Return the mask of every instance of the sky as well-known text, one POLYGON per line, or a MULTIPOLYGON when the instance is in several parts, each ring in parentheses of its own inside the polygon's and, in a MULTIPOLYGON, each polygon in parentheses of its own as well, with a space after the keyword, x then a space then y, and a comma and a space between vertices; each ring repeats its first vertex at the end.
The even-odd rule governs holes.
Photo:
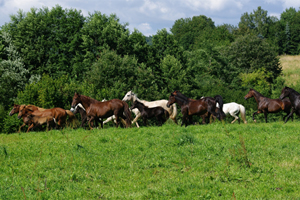
POLYGON ((10 15, 17 14, 18 10, 21 10, 26 13, 32 8, 39 8, 48 7, 50 9, 56 5, 60 5, 64 9, 73 9, 80 10, 84 16, 88 16, 89 13, 94 13, 94 11, 99 11, 103 14, 109 15, 112 14, 116 14, 121 23, 129 23, 128 27, 130 31, 137 29, 146 36, 155 35, 157 31, 166 28, 169 32, 175 21, 181 18, 191 18, 194 16, 204 15, 212 19, 215 23, 215 25, 230 24, 236 26, 238 25, 241 16, 246 12, 251 13, 260 6, 264 10, 268 11, 268 15, 280 18, 280 14, 290 7, 295 8, 298 12, 300 5, 300 0, 104 0, 50 0, 0 0, 0 26, 10 22, 10 15))

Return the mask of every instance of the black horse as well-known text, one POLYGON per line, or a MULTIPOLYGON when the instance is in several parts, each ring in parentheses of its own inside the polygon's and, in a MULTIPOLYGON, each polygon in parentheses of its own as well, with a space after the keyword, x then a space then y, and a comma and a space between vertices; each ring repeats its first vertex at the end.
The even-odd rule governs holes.
POLYGON ((292 107, 292 111, 291 112, 287 117, 286 122, 285 120, 285 124, 291 116, 293 116, 294 111, 299 117, 300 115, 300 94, 296 91, 293 89, 288 87, 284 87, 281 92, 280 99, 284 99, 285 97, 289 97, 289 99, 291 103, 292 107))
POLYGON ((130 109, 133 110, 131 109, 137 108, 140 112, 143 119, 144 126, 148 125, 147 124, 147 119, 154 118, 155 116, 160 126, 169 118, 169 113, 163 108, 159 106, 157 107, 150 108, 146 106, 142 103, 138 101, 134 101, 134 102, 130 109))

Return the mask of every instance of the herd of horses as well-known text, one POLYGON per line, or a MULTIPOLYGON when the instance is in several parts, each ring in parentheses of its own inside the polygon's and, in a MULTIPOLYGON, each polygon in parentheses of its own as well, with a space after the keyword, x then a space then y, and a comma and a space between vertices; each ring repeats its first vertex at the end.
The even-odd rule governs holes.
MULTIPOLYGON (((139 99, 135 93, 128 91, 122 100, 116 99, 99 101, 90 97, 75 92, 72 101, 70 110, 66 110, 61 108, 44 109, 33 105, 20 105, 14 104, 12 109, 9 114, 11 116, 18 113, 18 118, 23 120, 23 124, 19 127, 19 133, 22 127, 28 125, 27 132, 43 124, 47 124, 47 131, 50 126, 61 127, 68 123, 71 124, 78 121, 75 114, 80 112, 81 118, 81 128, 88 124, 90 128, 97 126, 100 122, 102 129, 104 124, 112 120, 116 123, 117 128, 122 120, 122 122, 126 128, 135 123, 139 128, 138 120, 141 116, 145 127, 147 124, 147 120, 151 118, 155 118, 160 126, 169 118, 177 124, 176 116, 178 115, 176 104, 180 105, 182 116, 182 121, 181 126, 186 125, 193 124, 192 116, 196 115, 202 117, 202 124, 207 123, 211 116, 221 121, 228 114, 234 117, 233 123, 237 120, 240 122, 238 115, 240 112, 242 120, 246 123, 245 106, 233 102, 224 104, 222 96, 218 95, 214 97, 203 97, 200 99, 192 99, 177 91, 171 93, 168 100, 147 101, 139 99), (131 112, 135 113, 135 118, 132 120, 131 112), (131 101, 131 107, 125 102, 131 101)), ((264 96, 255 90, 251 88, 244 98, 246 100, 253 97, 257 103, 257 111, 252 114, 252 118, 256 122, 254 115, 264 112, 265 122, 267 122, 267 113, 275 113, 283 111, 287 114, 284 116, 285 124, 291 117, 293 121, 293 112, 300 116, 300 94, 292 88, 284 87, 281 92, 279 99, 271 99, 264 96)))

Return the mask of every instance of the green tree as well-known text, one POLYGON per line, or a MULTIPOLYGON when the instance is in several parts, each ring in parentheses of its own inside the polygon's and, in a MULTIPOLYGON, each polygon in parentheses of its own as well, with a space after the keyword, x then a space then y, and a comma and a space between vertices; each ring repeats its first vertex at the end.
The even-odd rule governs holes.
POLYGON ((122 98, 125 92, 130 90, 134 87, 136 79, 137 60, 129 56, 125 56, 123 57, 119 55, 114 51, 107 50, 103 50, 99 55, 99 59, 94 63, 91 70, 87 74, 87 79, 88 83, 93 84, 98 92, 95 97, 110 99, 115 98, 122 98))
POLYGON ((203 15, 199 15, 201 16, 195 16, 191 18, 187 18, 183 19, 183 18, 176 20, 174 24, 171 29, 170 29, 173 34, 175 38, 179 43, 185 50, 191 50, 195 42, 196 38, 205 33, 207 29, 209 30, 215 28, 214 22, 209 18, 203 15))
POLYGON ((239 31, 244 34, 247 33, 251 33, 257 36, 264 38, 268 37, 270 24, 272 23, 272 19, 267 15, 268 13, 267 11, 262 9, 260 5, 257 9, 258 10, 253 10, 253 13, 248 14, 247 12, 242 15, 238 27, 239 25, 239 31))
POLYGON ((17 92, 23 89, 28 80, 29 75, 29 71, 26 69, 22 59, 12 42, 10 35, 3 30, 0 36, 3 40, 6 45, 4 49, 8 58, 0 61, 0 102, 6 109, 11 106, 17 96, 17 92))
POLYGON ((32 74, 37 74, 41 75, 45 73, 58 77, 64 74, 68 74, 72 72, 72 65, 77 61, 75 57, 80 54, 78 51, 80 42, 76 41, 81 38, 77 36, 82 27, 85 19, 82 15, 81 12, 73 9, 63 9, 58 5, 50 10, 48 8, 38 9, 33 8, 25 14, 21 10, 15 15, 11 15, 11 22, 1 27, 12 35, 12 40, 17 49, 22 55, 25 66, 32 74))
POLYGON ((249 35, 245 35, 236 39, 236 41, 231 44, 230 47, 223 51, 223 56, 227 58, 228 68, 231 72, 234 77, 238 77, 240 73, 252 73, 262 68, 267 72, 271 74, 267 79, 268 82, 271 83, 281 74, 282 70, 275 48, 268 43, 263 39, 256 36, 249 35))

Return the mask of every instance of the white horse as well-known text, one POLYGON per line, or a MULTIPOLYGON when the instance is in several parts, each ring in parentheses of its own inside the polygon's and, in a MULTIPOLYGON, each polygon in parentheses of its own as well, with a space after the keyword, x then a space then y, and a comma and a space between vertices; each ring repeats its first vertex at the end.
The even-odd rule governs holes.
MULTIPOLYGON (((159 100, 148 102, 150 101, 141 100, 138 98, 136 94, 135 95, 132 91, 128 91, 130 92, 127 92, 122 100, 125 101, 131 101, 132 103, 137 100, 138 101, 142 103, 146 106, 150 108, 160 106, 170 113, 169 114, 169 115, 172 120, 177 124, 176 115, 177 117, 177 109, 176 104, 174 104, 169 108, 166 106, 168 101, 169 100, 159 100)), ((136 116, 132 123, 137 123, 138 118, 142 115, 141 114, 138 110, 139 109, 133 109, 132 112, 134 112, 136 116)))
MULTIPOLYGON (((238 116, 237 116, 239 112, 241 115, 241 117, 245 124, 247 124, 245 113, 245 107, 243 105, 235 103, 236 102, 232 102, 230 103, 223 104, 223 112, 227 115, 228 113, 235 118, 231 123, 233 123, 237 120, 241 121, 240 120, 238 116)), ((219 109, 219 104, 217 103, 216 107, 218 107, 219 109)))

